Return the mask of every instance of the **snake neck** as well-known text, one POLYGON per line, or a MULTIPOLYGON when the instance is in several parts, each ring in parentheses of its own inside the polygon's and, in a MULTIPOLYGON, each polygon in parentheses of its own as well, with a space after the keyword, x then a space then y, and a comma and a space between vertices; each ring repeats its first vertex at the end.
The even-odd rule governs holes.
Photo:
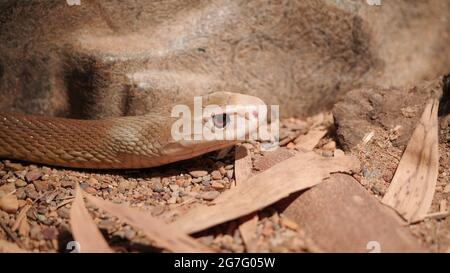
POLYGON ((0 114, 0 158, 6 158, 58 166, 80 168, 135 168, 150 167, 161 164, 157 159, 161 153, 160 149, 169 138, 163 129, 167 122, 162 118, 155 115, 150 115, 135 117, 125 117, 100 120, 78 120, 59 118, 35 116, 20 114, 0 114))

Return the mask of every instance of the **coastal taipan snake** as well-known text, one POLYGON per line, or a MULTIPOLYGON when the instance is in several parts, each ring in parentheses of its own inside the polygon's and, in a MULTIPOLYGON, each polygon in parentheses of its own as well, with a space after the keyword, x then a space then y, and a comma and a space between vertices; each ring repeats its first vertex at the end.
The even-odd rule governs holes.
MULTIPOLYGON (((13 113, 0 113, 0 158, 18 160, 49 165, 76 168, 109 169, 131 169, 152 167, 187 159, 236 144, 243 135, 248 135, 258 128, 247 126, 243 128, 235 127, 237 138, 225 140, 208 140, 204 139, 190 140, 177 140, 173 138, 172 125, 176 118, 172 116, 172 105, 162 105, 142 116, 135 116, 108 118, 99 120, 82 120, 13 113)), ((226 92, 216 92, 202 97, 202 106, 217 105, 223 109, 230 105, 238 105, 242 107, 218 114, 226 115, 228 123, 228 115, 244 115, 248 119, 259 119, 257 114, 248 116, 248 112, 242 112, 247 106, 252 107, 265 104, 258 98, 242 94, 226 92)), ((207 113, 200 118, 203 124, 214 122, 215 117, 207 113)), ((193 111, 194 105, 191 100, 179 103, 187 106, 193 111)))

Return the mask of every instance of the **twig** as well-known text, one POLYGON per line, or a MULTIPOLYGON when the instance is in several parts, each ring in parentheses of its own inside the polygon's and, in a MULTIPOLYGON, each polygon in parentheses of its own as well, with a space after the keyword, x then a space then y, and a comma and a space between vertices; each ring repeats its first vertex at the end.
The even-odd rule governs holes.
POLYGON ((24 247, 22 243, 15 235, 4 223, 0 221, 0 225, 6 233, 20 248, 24 249, 24 247))
POLYGON ((18 229, 21 222, 25 217, 26 219, 26 214, 31 207, 31 205, 28 205, 24 206, 17 217, 15 222, 12 228, 12 231, 16 231, 18 229))
POLYGON ((65 205, 73 202, 74 197, 73 196, 70 200, 66 200, 57 205, 56 208, 58 209, 63 206, 65 205))
POLYGON ((450 216, 450 211, 444 211, 446 212, 441 212, 431 213, 426 216, 426 218, 438 219, 442 219, 447 217, 450 216))

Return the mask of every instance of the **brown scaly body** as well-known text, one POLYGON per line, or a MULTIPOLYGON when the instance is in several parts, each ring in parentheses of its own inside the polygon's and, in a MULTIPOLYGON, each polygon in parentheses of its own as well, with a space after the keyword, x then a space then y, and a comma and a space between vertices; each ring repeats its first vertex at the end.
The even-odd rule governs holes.
POLYGON ((163 141, 161 126, 157 116, 153 115, 134 117, 127 117, 98 120, 80 120, 46 117, 18 114, 0 114, 0 157, 68 167, 91 168, 128 168, 149 167, 153 166, 149 162, 159 155, 160 141, 163 141))
MULTIPOLYGON (((80 120, 9 113, 0 113, 0 158, 13 159, 58 166, 78 168, 109 169, 124 169, 153 167, 190 158, 235 144, 238 141, 222 140, 213 141, 201 140, 194 142, 175 141, 171 135, 171 127, 175 119, 170 116, 172 106, 162 106, 147 115, 141 116, 111 118, 100 120, 80 120)), ((210 104, 227 105, 231 103, 252 104, 264 104, 259 98, 234 93, 218 92, 203 97, 203 103, 210 104)))

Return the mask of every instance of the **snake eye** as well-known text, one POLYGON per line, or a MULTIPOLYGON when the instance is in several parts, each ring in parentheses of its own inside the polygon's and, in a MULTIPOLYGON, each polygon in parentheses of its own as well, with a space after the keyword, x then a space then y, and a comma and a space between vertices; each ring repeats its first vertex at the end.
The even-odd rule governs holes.
POLYGON ((214 125, 218 128, 221 129, 226 127, 230 121, 230 117, 226 114, 220 114, 216 115, 213 115, 212 117, 214 125))

